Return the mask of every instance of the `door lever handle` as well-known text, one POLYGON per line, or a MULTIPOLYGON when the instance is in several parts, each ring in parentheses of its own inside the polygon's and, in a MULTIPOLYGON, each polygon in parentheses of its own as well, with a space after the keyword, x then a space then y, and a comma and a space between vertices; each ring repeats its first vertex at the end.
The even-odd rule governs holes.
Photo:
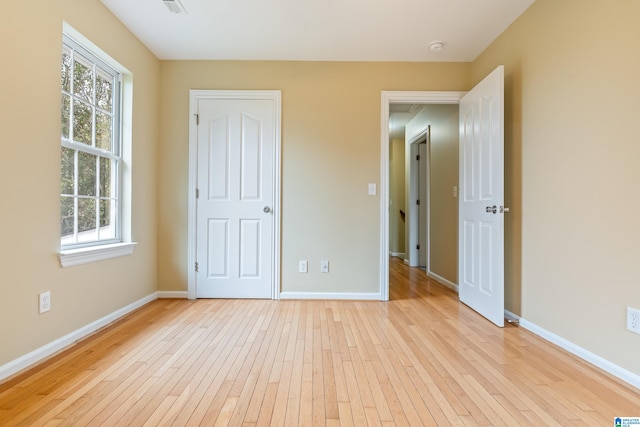
POLYGON ((496 214, 497 212, 497 206, 495 205, 491 206, 487 206, 486 208, 486 212, 488 213, 491 213, 496 214))

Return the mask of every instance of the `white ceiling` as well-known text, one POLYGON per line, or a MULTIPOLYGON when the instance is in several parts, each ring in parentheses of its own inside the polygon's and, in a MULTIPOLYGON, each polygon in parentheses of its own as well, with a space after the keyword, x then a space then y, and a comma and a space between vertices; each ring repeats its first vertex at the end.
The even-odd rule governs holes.
POLYGON ((169 11, 161 0, 101 0, 159 59, 283 60, 354 61, 472 61, 504 30, 535 1, 533 0, 269 0, 180 0, 187 13, 176 14, 169 11), (440 52, 431 52, 428 45, 434 41, 442 41, 446 47, 440 52))

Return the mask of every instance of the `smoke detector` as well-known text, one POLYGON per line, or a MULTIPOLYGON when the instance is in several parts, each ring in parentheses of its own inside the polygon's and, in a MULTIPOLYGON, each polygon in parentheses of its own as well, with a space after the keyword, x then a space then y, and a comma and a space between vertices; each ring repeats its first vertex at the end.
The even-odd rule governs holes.
POLYGON ((434 41, 429 44, 429 48, 432 52, 437 53, 438 53, 444 50, 445 46, 444 42, 440 41, 434 41))
POLYGON ((174 13, 186 13, 186 11, 184 7, 180 2, 179 0, 161 0, 164 4, 169 10, 170 11, 174 13))

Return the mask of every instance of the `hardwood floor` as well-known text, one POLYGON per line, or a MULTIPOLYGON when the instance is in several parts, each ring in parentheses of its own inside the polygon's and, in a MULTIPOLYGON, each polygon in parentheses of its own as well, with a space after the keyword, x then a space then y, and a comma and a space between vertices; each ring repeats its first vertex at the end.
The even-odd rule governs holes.
POLYGON ((84 425, 244 425, 469 426, 612 426, 614 417, 640 415, 640 394, 517 326, 497 328, 457 301, 456 293, 430 280, 419 269, 411 269, 391 259, 391 302, 227 300, 157 300, 36 368, 0 385, 0 426, 84 425))

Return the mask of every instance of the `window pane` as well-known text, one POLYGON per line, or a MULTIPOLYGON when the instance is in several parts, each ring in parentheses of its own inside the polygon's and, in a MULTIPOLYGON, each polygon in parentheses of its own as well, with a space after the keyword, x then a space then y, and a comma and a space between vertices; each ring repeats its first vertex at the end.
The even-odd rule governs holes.
POLYGON ((111 239, 115 238, 115 201, 111 200, 100 200, 100 240, 111 239))
POLYGON ((103 113, 97 112, 96 115, 96 147, 102 149, 106 150, 111 151, 111 116, 103 113))
POLYGON ((61 70, 61 87, 63 91, 70 92, 71 67, 71 58, 70 51, 65 48, 62 53, 61 70))
POLYGON ((86 241, 95 240, 96 236, 96 203, 97 199, 89 198, 78 198, 78 241, 86 241))
POLYGON ((61 236, 73 235, 74 230, 74 199, 71 197, 66 197, 62 196, 61 199, 61 236))
POLYGON ((78 195, 87 196, 96 196, 96 156, 86 153, 78 152, 78 195))
POLYGON ((82 63, 78 55, 76 55, 74 66, 74 74, 73 78, 74 88, 74 94, 78 97, 88 102, 93 103, 93 67, 91 67, 82 63))
POLYGON ((61 163, 61 194, 65 194, 74 195, 74 150, 62 147, 61 163))
POLYGON ((69 133, 70 121, 70 96, 65 94, 62 95, 61 116, 61 134, 62 138, 68 139, 70 137, 69 133))
POLYGON ((73 126, 73 141, 84 143, 90 145, 92 144, 92 138, 93 108, 85 103, 78 101, 74 101, 73 126))
POLYGON ((106 111, 111 112, 112 108, 112 101, 113 79, 109 74, 103 74, 99 72, 96 81, 96 105, 100 108, 106 111))
POLYGON ((101 156, 100 161, 100 197, 112 197, 112 160, 107 158, 102 158, 101 156))

